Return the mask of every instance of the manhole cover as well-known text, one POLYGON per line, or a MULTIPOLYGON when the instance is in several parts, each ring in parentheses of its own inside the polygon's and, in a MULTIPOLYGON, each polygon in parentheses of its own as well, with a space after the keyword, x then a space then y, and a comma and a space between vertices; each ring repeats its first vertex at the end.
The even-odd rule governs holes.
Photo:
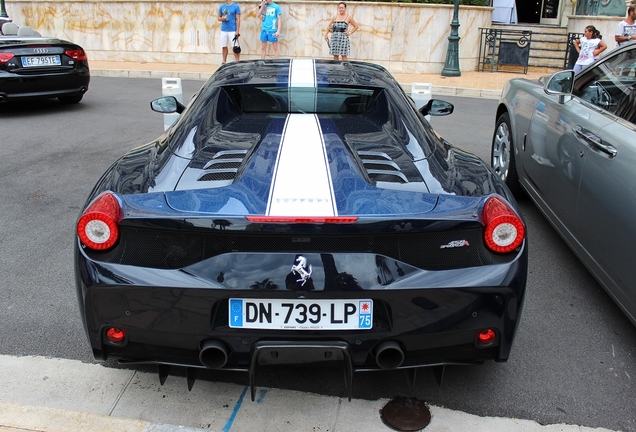
POLYGON ((388 426, 399 431, 417 431, 426 427, 431 422, 431 414, 426 402, 414 398, 396 397, 387 403, 380 412, 382 421, 388 426))

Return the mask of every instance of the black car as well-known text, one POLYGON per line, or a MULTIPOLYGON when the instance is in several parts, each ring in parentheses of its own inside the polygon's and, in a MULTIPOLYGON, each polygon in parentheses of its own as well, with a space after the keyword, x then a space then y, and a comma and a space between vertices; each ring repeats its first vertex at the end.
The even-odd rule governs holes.
POLYGON ((479 363, 488 360, 507 361, 524 301, 528 261, 524 222, 508 188, 479 158, 454 147, 434 132, 424 115, 452 114, 453 105, 434 99, 420 110, 383 67, 368 63, 302 59, 233 62, 218 69, 185 108, 169 95, 150 104, 157 112, 182 114, 159 139, 132 150, 115 162, 98 181, 78 219, 75 243, 75 272, 80 308, 90 344, 96 359, 117 359, 125 363, 157 363, 162 383, 171 365, 187 366, 190 387, 196 370, 204 368, 249 371, 253 397, 256 372, 262 365, 338 361, 344 366, 350 395, 352 372, 479 363))
POLYGON ((81 101, 89 86, 90 76, 87 54, 81 46, 61 39, 37 36, 33 34, 29 36, 7 35, 0 36, 0 103, 15 100, 57 98, 63 103, 77 103, 81 101))

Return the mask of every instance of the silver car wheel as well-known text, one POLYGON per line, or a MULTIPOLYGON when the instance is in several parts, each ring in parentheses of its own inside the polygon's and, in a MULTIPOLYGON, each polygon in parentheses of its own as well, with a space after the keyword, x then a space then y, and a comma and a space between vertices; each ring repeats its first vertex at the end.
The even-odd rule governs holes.
POLYGON ((492 158, 492 166, 501 179, 505 181, 507 180, 509 170, 510 162, 511 143, 510 136, 510 130, 506 121, 501 121, 496 131, 493 139, 492 158))

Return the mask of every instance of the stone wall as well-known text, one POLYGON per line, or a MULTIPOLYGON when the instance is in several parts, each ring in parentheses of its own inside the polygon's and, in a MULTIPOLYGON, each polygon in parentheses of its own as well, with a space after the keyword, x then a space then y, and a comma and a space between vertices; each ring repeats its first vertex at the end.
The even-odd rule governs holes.
MULTIPOLYGON (((6 0, 7 13, 18 25, 28 25, 45 35, 60 37, 81 44, 88 52, 90 60, 208 64, 219 64, 221 59, 218 33, 220 26, 216 16, 221 2, 193 0, 164 1, 96 0, 67 1, 61 0, 6 0)), ((349 12, 362 27, 351 38, 351 59, 371 61, 381 64, 394 73, 440 73, 445 63, 453 11, 453 5, 391 3, 347 2, 349 12)), ((290 1, 280 0, 279 4, 283 10, 280 45, 281 57, 330 58, 327 45, 322 35, 337 6, 335 2, 313 1, 290 1)), ((493 8, 488 7, 460 6, 459 13, 459 53, 461 70, 477 70, 479 49, 480 27, 490 27, 493 8)), ((242 10, 241 39, 242 59, 260 58, 260 21, 257 17, 258 0, 237 1, 242 10)))

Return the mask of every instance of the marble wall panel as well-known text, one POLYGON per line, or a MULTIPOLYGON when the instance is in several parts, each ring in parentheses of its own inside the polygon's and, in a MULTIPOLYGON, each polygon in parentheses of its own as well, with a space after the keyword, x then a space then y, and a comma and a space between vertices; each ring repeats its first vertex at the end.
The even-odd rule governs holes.
MULTIPOLYGON (((20 25, 28 25, 46 35, 55 36, 78 42, 89 52, 89 58, 97 60, 205 64, 219 64, 221 59, 221 50, 218 37, 220 25, 216 18, 220 2, 193 0, 82 0, 71 2, 67 0, 5 0, 8 15, 20 25)), ((347 2, 348 11, 360 25, 360 29, 351 38, 351 58, 379 63, 396 72, 439 73, 444 65, 453 11, 453 5, 353 2, 347 2)), ((337 3, 321 1, 279 0, 283 12, 280 45, 281 57, 329 58, 329 51, 323 36, 329 20, 337 11, 337 3)), ((460 65, 467 70, 476 70, 478 62, 480 27, 489 27, 493 8, 466 6, 459 8, 460 65)), ((260 19, 257 15, 259 0, 237 1, 241 7, 241 35, 242 59, 260 58, 260 19)))
POLYGON ((404 49, 408 41, 408 37, 409 29, 406 24, 408 21, 408 9, 400 7, 391 8, 391 19, 387 20, 390 28, 391 37, 389 43, 390 50, 389 53, 389 60, 392 62, 400 62, 404 57, 404 49))
MULTIPOLYGON (((403 33, 403 37, 398 39, 395 43, 402 46, 402 51, 403 55, 401 60, 405 62, 427 61, 424 53, 420 53, 420 50, 418 46, 420 42, 419 38, 420 18, 420 14, 418 10, 414 10, 410 8, 402 8, 403 19, 399 24, 396 33, 396 38, 400 31, 403 33)), ((401 61, 395 58, 395 62, 401 61)))
POLYGON ((310 30, 305 36, 307 39, 311 40, 311 49, 307 51, 308 57, 317 52, 319 57, 329 57, 329 47, 324 39, 324 35, 331 18, 338 12, 334 4, 330 5, 324 5, 318 8, 314 7, 307 8, 306 23, 308 23, 310 30))

